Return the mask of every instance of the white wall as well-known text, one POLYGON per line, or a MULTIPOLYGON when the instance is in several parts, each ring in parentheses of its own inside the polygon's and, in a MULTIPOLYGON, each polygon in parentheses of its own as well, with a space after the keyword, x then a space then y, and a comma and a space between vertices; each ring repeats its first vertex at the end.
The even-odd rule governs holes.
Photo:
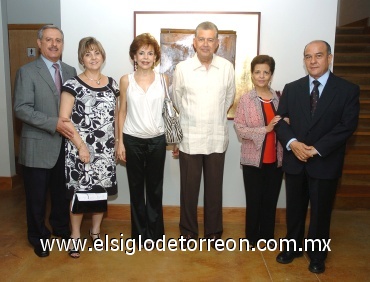
MULTIPOLYGON (((242 11, 261 12, 260 49, 260 54, 268 54, 274 57, 276 61, 276 67, 273 88, 280 91, 286 83, 304 76, 303 51, 305 44, 315 39, 323 39, 333 46, 335 36, 337 0, 312 0, 308 2, 304 0, 274 0, 243 1, 235 0, 224 1, 202 2, 191 0, 183 2, 166 0, 160 1, 143 0, 138 1, 98 0, 91 1, 87 0, 62 0, 61 5, 61 20, 62 28, 65 34, 65 46, 63 60, 78 69, 77 52, 78 43, 81 38, 87 36, 95 36, 103 45, 107 54, 107 59, 103 72, 117 80, 124 74, 132 71, 132 66, 130 62, 128 52, 134 33, 133 23, 134 19, 134 11, 242 11)), ((225 207, 245 207, 245 198, 243 185, 242 172, 239 164, 240 150, 240 145, 233 128, 233 122, 229 120, 230 142, 226 155, 224 182, 224 199, 223 203, 225 207)), ((172 159, 171 152, 168 150, 165 168, 164 205, 179 205, 179 171, 178 160, 172 159)), ((119 192, 117 198, 110 203, 129 203, 129 197, 127 180, 125 168, 120 165, 118 171, 119 192)), ((283 185, 279 200, 278 207, 285 207, 285 190, 283 185)), ((190 28, 195 28, 198 22, 194 22, 190 28)), ((202 193, 199 201, 202 206, 202 193)), ((221 25, 217 28, 223 29, 221 25)))
POLYGON ((13 137, 12 114, 11 108, 12 106, 11 96, 10 77, 9 59, 8 42, 7 19, 7 5, 6 0, 1 0, 0 5, 0 16, 1 14, 0 23, 0 122, 0 177, 7 177, 15 175, 15 167, 14 152, 13 137))
POLYGON ((43 24, 41 23, 49 24, 51 23, 60 26, 60 0, 7 0, 7 7, 8 24, 43 24))

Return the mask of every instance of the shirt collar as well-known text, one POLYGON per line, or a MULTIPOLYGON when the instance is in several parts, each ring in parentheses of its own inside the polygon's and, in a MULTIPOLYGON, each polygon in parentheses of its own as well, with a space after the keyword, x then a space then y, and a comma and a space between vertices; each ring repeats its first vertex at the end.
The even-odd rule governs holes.
MULTIPOLYGON (((201 62, 200 62, 196 53, 195 53, 193 57, 192 56, 193 62, 193 68, 194 70, 201 67, 204 67, 201 62)), ((219 63, 218 56, 215 54, 213 54, 213 58, 211 63, 210 66, 213 66, 217 68, 220 68, 219 63)))
MULTIPOLYGON (((258 99, 258 95, 256 90, 254 87, 252 90, 251 88, 250 94, 251 98, 256 99, 258 99)), ((279 99, 275 91, 271 88, 269 90, 272 94, 273 95, 272 100, 274 100, 278 101, 279 99)))
POLYGON ((322 76, 317 79, 315 79, 309 75, 309 81, 310 85, 312 84, 314 80, 315 80, 319 81, 322 86, 324 87, 326 84, 329 77, 330 71, 329 69, 327 72, 322 75, 322 76))
MULTIPOLYGON (((41 57, 47 66, 48 69, 51 69, 54 63, 54 62, 51 61, 46 58, 42 55, 41 56, 41 57)), ((61 66, 60 61, 59 59, 56 63, 60 66, 60 70, 61 70, 61 66)))

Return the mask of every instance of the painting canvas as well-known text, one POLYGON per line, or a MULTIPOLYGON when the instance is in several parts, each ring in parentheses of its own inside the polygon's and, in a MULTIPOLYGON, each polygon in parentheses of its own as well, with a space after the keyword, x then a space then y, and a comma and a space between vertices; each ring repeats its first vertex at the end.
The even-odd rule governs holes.
MULTIPOLYGON (((259 47, 260 13, 256 12, 178 12, 134 11, 134 36, 147 32, 152 34, 156 38, 158 42, 161 42, 161 31, 168 29, 183 29, 194 30, 199 23, 206 21, 210 21, 216 24, 219 30, 235 32, 236 36, 235 57, 234 61, 236 81, 236 96, 233 105, 228 113, 228 118, 234 118, 236 107, 241 95, 249 91, 252 87, 250 72, 250 62, 259 52, 259 47)), ((161 62, 161 65, 157 66, 157 72, 164 72, 173 71, 173 66, 169 67, 166 62, 161 62)), ((182 54, 178 53, 176 58, 171 59, 175 62, 183 60, 188 55, 193 55, 186 53, 182 54)), ((192 48, 188 48, 187 53, 193 52, 192 48)), ((190 36, 191 42, 194 35, 190 36)))
MULTIPOLYGON (((193 47, 193 41, 195 30, 173 29, 162 29, 160 37, 161 56, 160 65, 160 72, 168 75, 169 77, 170 85, 169 83, 170 92, 172 92, 172 83, 173 71, 178 63, 194 55, 195 51, 193 47)), ((236 31, 219 31, 219 46, 216 52, 216 54, 230 61, 235 66, 236 40, 236 31)))

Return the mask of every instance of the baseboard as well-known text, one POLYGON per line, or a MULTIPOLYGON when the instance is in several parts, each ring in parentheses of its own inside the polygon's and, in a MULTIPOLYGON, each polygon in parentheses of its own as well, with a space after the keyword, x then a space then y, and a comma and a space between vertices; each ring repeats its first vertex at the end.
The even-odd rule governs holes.
MULTIPOLYGON (((108 210, 106 214, 106 219, 123 220, 130 220, 130 205, 124 204, 108 204, 108 210)), ((238 207, 224 207, 223 210, 223 221, 230 223, 244 223, 245 219, 246 209, 238 207)), ((180 215, 180 206, 163 206, 164 220, 167 221, 179 221, 180 215)), ((276 224, 285 224, 286 220, 285 221, 286 209, 284 208, 278 208, 276 211, 276 224)), ((203 223, 203 208, 199 206, 198 211, 198 221, 203 223)))
POLYGON ((19 185, 21 185, 21 177, 18 176, 20 175, 14 175, 16 176, 8 177, 0 177, 0 190, 8 190, 13 189, 19 185))

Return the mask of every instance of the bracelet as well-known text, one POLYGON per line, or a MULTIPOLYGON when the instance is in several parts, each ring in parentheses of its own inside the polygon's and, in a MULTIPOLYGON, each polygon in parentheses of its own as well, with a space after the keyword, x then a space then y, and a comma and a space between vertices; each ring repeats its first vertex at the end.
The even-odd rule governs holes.
POLYGON ((115 142, 119 142, 119 141, 118 137, 115 141, 115 142))
POLYGON ((81 140, 81 141, 77 148, 78 152, 84 143, 82 139, 81 140))

